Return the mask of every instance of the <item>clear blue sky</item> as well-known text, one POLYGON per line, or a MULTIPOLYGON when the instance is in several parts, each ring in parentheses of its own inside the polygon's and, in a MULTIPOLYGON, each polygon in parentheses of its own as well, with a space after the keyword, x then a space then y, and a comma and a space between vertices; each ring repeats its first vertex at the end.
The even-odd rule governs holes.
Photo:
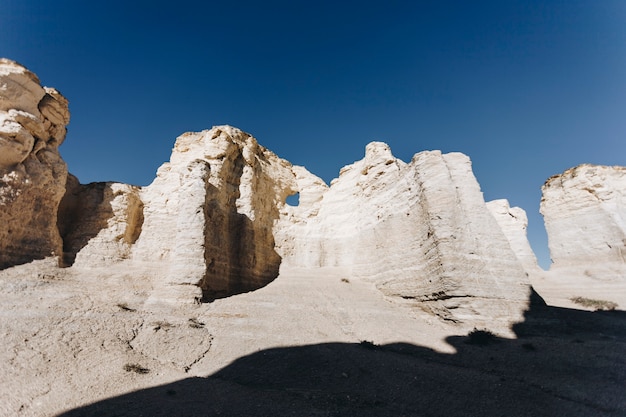
POLYGON ((56 87, 70 100, 72 120, 61 152, 70 169, 83 182, 111 180, 142 185, 150 183, 158 166, 168 159, 175 137, 186 131, 196 131, 227 123, 249 132, 278 155, 305 167, 329 182, 343 166, 363 157, 365 144, 376 139, 389 143, 395 155, 406 161, 421 150, 460 151, 470 156, 486 200, 504 198, 526 210, 530 221, 529 238, 543 267, 548 267, 547 240, 539 210, 541 184, 550 176, 581 163, 626 165, 626 0, 552 1, 314 1, 98 1, 4 0, 0 13, 0 56, 16 60, 38 74, 44 85, 56 87))

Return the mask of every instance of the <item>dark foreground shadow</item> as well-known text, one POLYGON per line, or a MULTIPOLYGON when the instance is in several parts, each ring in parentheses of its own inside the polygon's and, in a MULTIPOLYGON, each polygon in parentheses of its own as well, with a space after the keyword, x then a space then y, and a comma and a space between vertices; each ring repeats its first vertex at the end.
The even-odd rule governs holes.
POLYGON ((365 341, 358 344, 332 343, 266 350, 241 358, 208 378, 192 378, 119 396, 63 413, 62 417, 95 416, 428 416, 626 416, 626 313, 621 311, 593 313, 535 305, 524 323, 515 327, 519 339, 449 337, 447 341, 457 349, 457 354, 442 354, 426 348, 402 343, 377 346, 365 341))

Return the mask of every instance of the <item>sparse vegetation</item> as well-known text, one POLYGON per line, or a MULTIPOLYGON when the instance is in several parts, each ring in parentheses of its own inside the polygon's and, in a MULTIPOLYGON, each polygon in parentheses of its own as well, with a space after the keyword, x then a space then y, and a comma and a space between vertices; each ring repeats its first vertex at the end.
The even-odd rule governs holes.
POLYGON ((347 278, 341 278, 341 282, 346 283, 350 283, 349 279, 347 278))
POLYGON ((137 310, 135 309, 130 307, 125 303, 119 303, 118 302, 117 307, 124 311, 134 312, 137 310))
POLYGON ((163 329, 166 330, 170 328, 173 328, 174 326, 173 324, 166 321, 159 321, 152 323, 153 327, 154 325, 153 330, 156 331, 163 329))
POLYGON ((497 342, 497 336, 489 330, 480 330, 475 328, 470 332, 468 334, 467 339, 465 343, 473 345, 478 345, 482 346, 492 344, 497 342))
POLYGON ((188 320, 190 328, 195 328, 199 329, 200 328, 204 328, 205 324, 205 323, 199 321, 199 320, 195 318, 191 318, 188 320))
POLYGON ((529 351, 536 351, 536 347, 531 343, 527 342, 528 343, 523 343, 522 346, 523 349, 529 351))
POLYGON ((582 297, 574 297, 569 300, 575 303, 588 308, 592 308, 597 311, 600 310, 608 311, 616 309, 618 305, 614 302, 610 301, 593 299, 582 297))
POLYGON ((134 372, 138 374, 146 374, 150 372, 150 370, 138 364, 134 364, 128 363, 124 365, 124 370, 128 372, 134 372))

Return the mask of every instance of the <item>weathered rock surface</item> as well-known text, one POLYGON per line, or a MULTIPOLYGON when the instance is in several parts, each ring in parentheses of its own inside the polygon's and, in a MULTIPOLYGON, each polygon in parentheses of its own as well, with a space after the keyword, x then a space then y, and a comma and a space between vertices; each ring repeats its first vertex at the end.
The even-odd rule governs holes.
POLYGON ((567 170, 563 173, 549 178, 541 189, 543 193, 540 210, 544 217, 549 243, 550 253, 553 263, 542 281, 537 282, 538 288, 549 295, 555 294, 563 305, 571 306, 571 299, 581 297, 616 303, 622 309, 626 298, 626 167, 614 167, 584 164, 567 170))
POLYGON ((160 168, 152 185, 142 188, 112 183, 81 184, 67 172, 57 150, 65 135, 65 125, 70 120, 66 101, 56 91, 40 87, 38 79, 24 68, 10 61, 2 61, 2 154, 1 167, 4 173, 2 190, 3 218, 1 263, 4 267, 51 255, 62 256, 62 265, 94 269, 124 262, 153 271, 153 301, 188 301, 210 300, 260 288, 278 277, 280 265, 310 268, 343 268, 352 278, 371 281, 387 296, 419 305, 422 309, 453 321, 500 320, 505 324, 520 319, 528 301, 530 285, 504 234, 487 209, 467 157, 460 154, 418 153, 409 164, 394 158, 388 146, 377 141, 367 146, 365 158, 344 168, 330 187, 302 167, 295 167, 258 144, 252 136, 228 125, 197 133, 187 133, 177 138, 170 161, 160 168), (298 192, 301 198, 297 208, 285 204, 287 196, 298 192))
POLYGON ((407 164, 393 157, 388 146, 378 141, 367 145, 365 158, 343 169, 328 191, 317 182, 300 189, 300 205, 296 207, 285 206, 276 231, 279 252, 287 265, 307 268, 324 267, 347 267, 352 277, 373 281, 383 293, 395 299, 410 302, 445 319, 478 323, 483 319, 508 323, 517 320, 528 305, 530 285, 522 266, 511 249, 505 236, 486 206, 467 157, 457 153, 444 155, 437 151, 419 153, 407 164))
MULTIPOLYGON (((69 117, 66 100, 54 90, 41 87, 36 76, 12 61, 3 60, 1 66, 2 94, 0 98, 2 186, 0 190, 2 209, 0 268, 51 255, 63 255, 62 264, 79 268, 97 268, 122 263, 152 271, 153 300, 186 301, 210 300, 260 288, 275 279, 281 266, 297 268, 339 268, 351 278, 371 282, 389 298, 420 307, 449 321, 478 323, 485 319, 508 323, 519 320, 528 303, 531 288, 527 274, 539 271, 525 235, 526 213, 500 200, 485 204, 467 157, 459 153, 420 152, 408 164, 395 158, 386 144, 375 141, 367 146, 364 159, 344 167, 330 186, 302 167, 293 166, 258 144, 254 137, 228 125, 197 133, 186 133, 177 139, 170 161, 161 167, 153 184, 143 188, 113 183, 80 184, 76 178, 69 176, 56 148, 63 141, 69 117), (285 204, 286 197, 298 193, 299 205, 285 204)), ((543 205, 555 267, 582 268, 586 276, 623 277, 624 252, 623 169, 586 166, 572 170, 545 183, 543 205), (602 270, 587 267, 600 257, 604 260, 602 270)))
POLYGON ((58 152, 58 146, 63 142, 69 120, 68 101, 54 89, 41 87, 37 77, 19 64, 6 59, 0 59, 0 269, 49 256, 60 256, 62 252, 62 241, 57 228, 57 209, 65 191, 67 169, 58 152))
POLYGON ((549 246, 554 269, 563 266, 604 264, 609 263, 624 264, 626 256, 626 167, 615 167, 592 165, 580 165, 548 179, 542 188, 543 195, 540 210, 544 217, 549 239, 549 246))
POLYGON ((537 273, 541 271, 537 263, 536 257, 528 241, 526 232, 528 224, 527 216, 524 210, 518 207, 510 207, 509 202, 505 199, 500 199, 487 202, 487 207, 496 220, 507 239, 512 249, 528 273, 537 273))
POLYGON ((63 260, 65 266, 96 267, 106 266, 129 258, 131 247, 140 235, 143 221, 143 204, 139 196, 139 187, 124 184, 99 182, 83 185, 72 175, 68 175, 67 190, 59 208, 58 227, 64 243, 63 260))
POLYGON ((141 262, 163 262, 168 271, 156 299, 212 299, 256 289, 272 281, 278 274, 281 259, 275 250, 275 242, 272 228, 279 215, 278 208, 284 201, 295 180, 289 164, 258 144, 252 136, 230 126, 222 126, 198 133, 186 133, 177 139, 170 162, 160 168, 153 183, 142 191, 141 196, 144 206, 144 220, 141 233, 132 252, 132 259, 141 262))
MULTIPOLYGON (((119 414, 197 415, 204 413, 239 415, 335 414, 392 415, 437 413, 444 398, 447 415, 468 415, 467 398, 489 399, 472 403, 470 414, 525 416, 547 411, 572 415, 623 415, 626 408, 622 387, 625 345, 623 312, 595 314, 529 303, 531 290, 527 276, 537 264, 525 238, 526 215, 503 200, 485 203, 467 157, 459 153, 420 152, 408 164, 393 157, 388 146, 377 141, 367 146, 364 159, 344 167, 330 186, 302 167, 293 166, 258 144, 253 137, 228 125, 178 137, 170 160, 147 188, 105 182, 83 185, 67 171, 58 153, 69 117, 66 100, 54 90, 41 87, 36 77, 14 62, 2 60, 0 64, 0 310, 0 381, 0 416, 29 416, 119 414), (522 340, 489 337, 481 341, 466 336, 473 326, 522 340), (285 204, 287 196, 298 193, 299 205, 285 204), (498 347, 471 346, 498 341, 498 347), (190 304, 203 299, 212 303, 190 304)), ((582 166, 547 181, 542 204, 555 265, 537 281, 551 297, 610 294, 622 309, 626 299, 624 265, 624 168, 582 166)))

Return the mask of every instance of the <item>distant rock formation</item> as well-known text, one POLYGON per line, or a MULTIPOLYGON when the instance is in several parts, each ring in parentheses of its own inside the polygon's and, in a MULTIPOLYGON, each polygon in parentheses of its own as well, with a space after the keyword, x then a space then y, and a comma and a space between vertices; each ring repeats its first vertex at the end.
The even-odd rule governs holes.
POLYGON ((58 147, 64 140, 69 119, 68 102, 56 89, 41 87, 38 77, 12 60, 0 59, 0 269, 42 258, 61 255, 63 245, 57 226, 57 210, 65 191, 67 168, 58 151, 58 147))
POLYGON ((550 253, 553 262, 551 271, 567 269, 571 272, 603 280, 626 279, 626 167, 615 167, 585 164, 567 170, 548 179, 542 188, 541 212, 544 217, 549 240, 550 253))
POLYGON ((524 210, 518 207, 510 207, 509 202, 505 199, 500 199, 487 202, 487 207, 496 220, 507 239, 512 249, 523 266, 527 273, 537 273, 541 271, 538 265, 536 257, 528 241, 527 236, 528 219, 524 210))

